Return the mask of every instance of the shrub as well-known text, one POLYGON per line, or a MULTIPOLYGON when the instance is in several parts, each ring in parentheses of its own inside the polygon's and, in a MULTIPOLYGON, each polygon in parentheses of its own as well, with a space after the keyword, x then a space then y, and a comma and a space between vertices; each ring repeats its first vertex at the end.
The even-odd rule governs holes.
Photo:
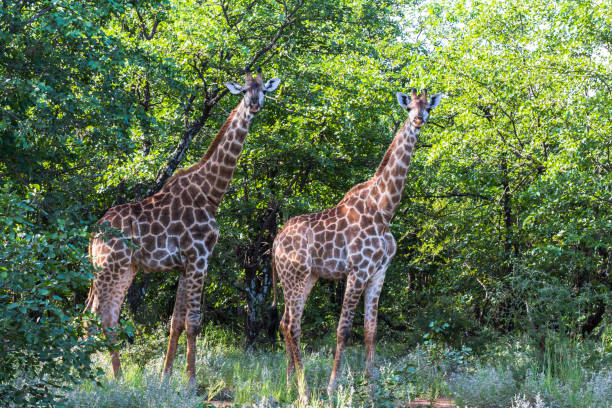
POLYGON ((0 191, 0 331, 2 335, 0 342, 0 400, 11 406, 49 405, 65 382, 92 374, 90 354, 102 344, 101 336, 86 336, 80 312, 82 305, 76 304, 73 294, 76 290, 85 287, 93 275, 84 250, 88 235, 84 226, 57 215, 42 214, 51 221, 43 227, 30 221, 40 217, 42 210, 34 207, 36 197, 34 192, 24 201, 12 193, 6 184, 0 191))
POLYGON ((586 386, 586 390, 591 399, 592 406, 598 408, 604 408, 612 406, 612 369, 605 369, 607 370, 602 370, 596 373, 591 377, 586 386))
POLYGON ((535 397, 533 402, 528 399, 525 395, 517 395, 512 399, 510 408, 547 408, 538 393, 535 397))
POLYGON ((517 390, 515 382, 510 371, 490 366, 478 367, 471 371, 464 371, 455 373, 450 377, 449 384, 449 388, 458 401, 471 407, 505 407, 509 406, 517 390))

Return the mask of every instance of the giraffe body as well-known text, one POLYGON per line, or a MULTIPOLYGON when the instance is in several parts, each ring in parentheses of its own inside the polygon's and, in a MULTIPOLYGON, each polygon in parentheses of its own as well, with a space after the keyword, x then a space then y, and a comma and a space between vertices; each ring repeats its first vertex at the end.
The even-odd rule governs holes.
MULTIPOLYGON (((200 302, 203 283, 209 260, 219 235, 215 217, 215 213, 230 182, 253 116, 263 105, 263 93, 273 91, 280 81, 276 78, 263 84, 260 73, 254 80, 248 73, 246 87, 233 83, 226 84, 232 93, 245 93, 244 97, 222 127, 204 157, 195 165, 174 175, 159 192, 141 201, 112 207, 98 222, 104 228, 111 227, 114 231, 98 233, 92 240, 90 250, 92 262, 99 269, 90 292, 87 307, 101 316, 102 323, 105 328, 111 328, 116 326, 124 296, 138 270, 142 270, 146 273, 179 270, 180 274, 174 309, 171 322, 171 330, 164 368, 167 374, 171 373, 179 337, 183 331, 187 331, 187 373, 192 381, 195 375, 196 337, 200 328, 200 302)), ((118 352, 114 350, 111 354, 113 370, 116 377, 121 373, 118 352)))
POLYGON ((344 346, 351 329, 354 313, 360 297, 364 293, 364 329, 366 348, 366 370, 370 378, 375 377, 374 352, 378 302, 387 269, 398 247, 389 229, 389 223, 398 207, 404 187, 409 164, 420 128, 426 122, 429 111, 439 104, 440 95, 434 95, 428 103, 425 90, 419 97, 414 89, 411 100, 404 94, 398 93, 398 99, 401 105, 410 111, 409 118, 395 137, 376 173, 371 179, 352 188, 335 207, 316 213, 298 216, 289 220, 274 240, 272 252, 275 270, 282 284, 285 301, 285 310, 281 323, 286 345, 288 362, 287 377, 288 383, 296 368, 301 395, 307 392, 299 346, 301 319, 308 295, 319 278, 339 280, 346 279, 347 283, 337 334, 337 347, 328 389, 329 394, 334 392, 341 364, 344 346))

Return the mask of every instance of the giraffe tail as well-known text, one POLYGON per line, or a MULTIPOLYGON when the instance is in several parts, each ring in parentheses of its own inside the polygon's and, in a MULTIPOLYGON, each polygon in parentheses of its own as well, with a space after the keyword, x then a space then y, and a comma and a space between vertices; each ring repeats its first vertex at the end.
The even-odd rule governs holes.
POLYGON ((88 312, 86 311, 90 310, 93 304, 95 296, 95 291, 94 287, 95 285, 93 281, 92 283, 89 292, 87 300, 85 306, 84 311, 83 309, 82 313, 88 312))
POLYGON ((272 302, 271 308, 272 308, 276 309, 277 305, 277 274, 275 264, 275 253, 274 249, 275 247, 274 243, 272 247, 271 260, 272 284, 273 288, 273 304, 272 302))
MULTIPOLYGON (((82 313, 84 313, 91 309, 93 305, 95 297, 95 280, 96 279, 92 280, 89 292, 84 309, 83 309, 82 313)), ((90 260, 91 260, 92 250, 92 241, 90 240, 88 248, 88 252, 90 260)))
POLYGON ((277 340, 279 323, 280 323, 277 307, 277 275, 275 262, 274 249, 275 247, 273 243, 271 257, 271 264, 272 281, 273 291, 273 301, 272 305, 268 309, 268 315, 267 319, 266 328, 267 335, 271 343, 275 344, 277 340))

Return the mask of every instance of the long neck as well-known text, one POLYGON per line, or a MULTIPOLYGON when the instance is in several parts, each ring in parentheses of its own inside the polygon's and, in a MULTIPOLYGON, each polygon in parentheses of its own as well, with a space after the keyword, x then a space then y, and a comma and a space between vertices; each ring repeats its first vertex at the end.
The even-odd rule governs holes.
POLYGON ((199 182, 207 197, 213 205, 218 206, 229 186, 250 125, 251 120, 253 116, 243 99, 237 107, 232 112, 224 124, 207 152, 200 162, 200 165, 196 172, 194 181, 199 182))
POLYGON ((419 130, 411 126, 408 120, 396 135, 371 181, 370 188, 370 199, 374 201, 376 210, 383 218, 388 223, 396 212, 404 190, 406 178, 419 130))

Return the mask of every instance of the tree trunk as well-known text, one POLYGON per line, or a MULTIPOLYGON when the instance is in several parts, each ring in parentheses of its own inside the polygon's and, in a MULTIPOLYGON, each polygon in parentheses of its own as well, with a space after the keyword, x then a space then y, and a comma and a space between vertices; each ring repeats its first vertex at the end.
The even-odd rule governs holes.
POLYGON ((508 167, 505 155, 502 157, 501 168, 502 176, 501 185, 503 190, 502 197, 502 208, 504 227, 504 254, 505 258, 504 263, 504 276, 511 271, 511 260, 513 244, 513 219, 511 205, 511 195, 509 189, 508 167))
POLYGON ((261 216, 255 218, 255 222, 258 227, 256 236, 252 238, 248 247, 239 248, 239 253, 245 272, 246 314, 245 319, 246 348, 250 348, 259 341, 262 330, 270 344, 276 343, 279 324, 279 319, 276 307, 271 307, 272 301, 268 299, 272 293, 273 272, 270 265, 272 244, 277 230, 277 218, 279 207, 274 201, 261 216))

